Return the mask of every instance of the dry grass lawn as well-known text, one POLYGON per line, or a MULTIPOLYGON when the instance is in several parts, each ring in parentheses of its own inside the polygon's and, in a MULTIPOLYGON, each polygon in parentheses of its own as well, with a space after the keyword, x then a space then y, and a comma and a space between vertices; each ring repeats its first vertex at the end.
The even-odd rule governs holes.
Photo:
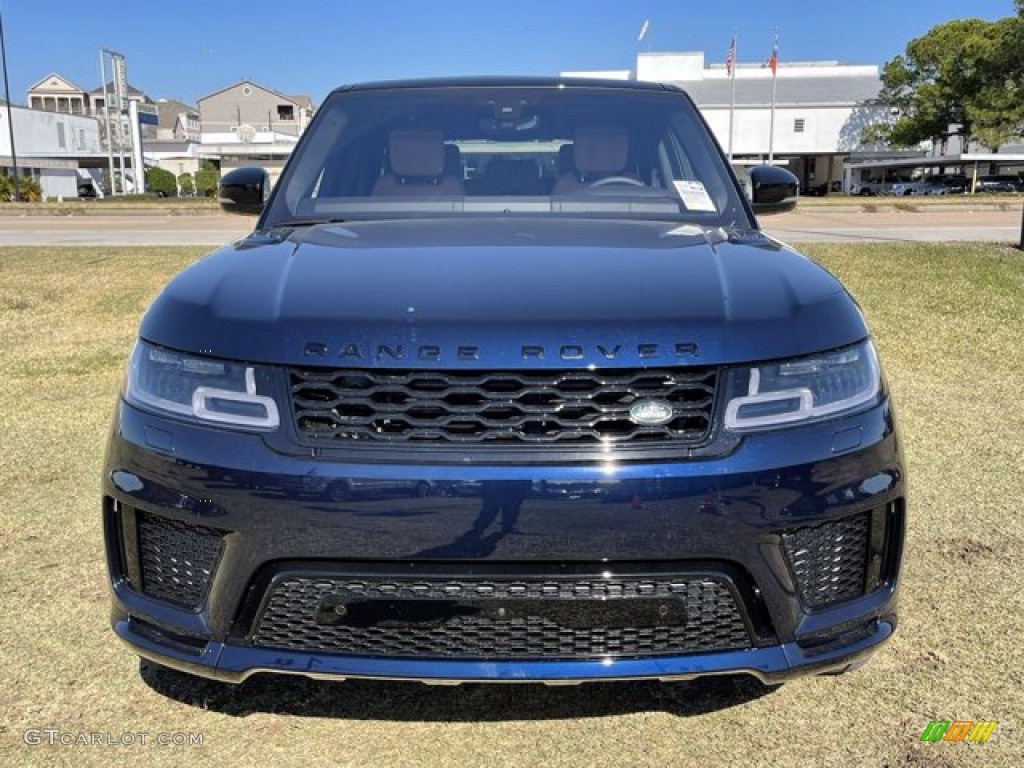
POLYGON ((295 679, 253 681, 231 695, 208 698, 209 710, 193 702, 210 693, 203 685, 170 699, 145 684, 134 658, 109 632, 97 475, 124 359, 143 308, 170 275, 201 254, 198 249, 0 249, 0 670, 0 765, 144 765, 532 765, 1024 766, 1024 253, 997 246, 848 245, 808 248, 812 256, 839 275, 864 306, 884 357, 906 441, 912 497, 899 633, 866 669, 845 677, 801 680, 770 692, 747 682, 715 681, 676 685, 612 684, 565 688, 529 686, 440 688, 382 683, 316 683, 295 679), (24 729, 49 727, 72 733, 203 732, 203 746, 24 746, 24 729), (988 744, 921 744, 918 737, 931 719, 994 719, 1000 722, 988 744))

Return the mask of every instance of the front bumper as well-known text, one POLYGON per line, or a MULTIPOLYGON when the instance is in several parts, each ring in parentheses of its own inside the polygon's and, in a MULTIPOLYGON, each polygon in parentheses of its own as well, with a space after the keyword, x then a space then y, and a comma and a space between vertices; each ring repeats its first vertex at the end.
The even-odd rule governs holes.
POLYGON ((141 656, 198 675, 235 683, 262 671, 330 678, 376 678, 447 683, 488 680, 569 683, 593 680, 646 679, 680 680, 704 675, 746 673, 772 684, 797 675, 841 671, 859 663, 895 631, 899 565, 904 535, 904 481, 899 442, 887 401, 872 410, 832 422, 747 437, 729 456, 712 460, 590 466, 420 466, 326 462, 275 453, 261 437, 184 424, 119 404, 104 473, 105 532, 113 597, 112 622, 115 632, 141 656), (305 648, 262 647, 254 640, 268 585, 284 574, 323 567, 370 567, 400 573, 416 565, 442 565, 460 570, 553 573, 567 567, 605 575, 640 571, 652 564, 684 573, 693 567, 719 569, 734 583, 751 639, 749 648, 636 656, 609 654, 592 658, 457 658, 345 654, 305 648), (783 533, 856 517, 870 515, 872 531, 863 593, 830 604, 808 605, 783 544, 783 533), (218 532, 223 541, 195 606, 178 605, 145 586, 138 549, 139 519, 155 518, 218 532), (484 512, 494 489, 518 489, 514 513, 484 512))

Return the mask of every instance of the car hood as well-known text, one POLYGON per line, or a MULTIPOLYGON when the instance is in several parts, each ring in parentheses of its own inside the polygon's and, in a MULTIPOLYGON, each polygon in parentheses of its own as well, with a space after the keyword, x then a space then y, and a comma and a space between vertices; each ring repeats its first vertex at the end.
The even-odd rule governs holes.
POLYGON ((257 232, 200 260, 175 277, 149 308, 140 330, 144 339, 176 349, 253 362, 372 367, 623 367, 690 364, 722 364, 782 358, 830 349, 858 341, 867 334, 860 311, 835 278, 798 253, 755 231, 737 234, 666 222, 503 218, 366 221, 257 232))

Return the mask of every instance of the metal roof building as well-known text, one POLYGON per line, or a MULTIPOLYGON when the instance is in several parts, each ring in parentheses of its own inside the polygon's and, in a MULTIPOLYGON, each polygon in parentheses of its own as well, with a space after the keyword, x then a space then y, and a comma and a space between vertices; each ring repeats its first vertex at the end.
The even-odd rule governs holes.
POLYGON ((835 62, 779 62, 775 83, 774 142, 771 138, 773 74, 767 63, 738 63, 734 84, 724 64, 706 64, 704 52, 641 52, 633 70, 566 72, 562 75, 585 75, 670 83, 685 89, 697 104, 724 149, 732 154, 737 165, 764 163, 774 149, 774 161, 787 166, 799 176, 804 188, 835 185, 843 180, 843 163, 850 154, 871 155, 885 152, 883 147, 865 145, 861 140, 862 128, 888 117, 888 109, 876 101, 882 86, 877 65, 852 65, 835 62), (730 111, 735 84, 735 109, 730 132, 730 111))

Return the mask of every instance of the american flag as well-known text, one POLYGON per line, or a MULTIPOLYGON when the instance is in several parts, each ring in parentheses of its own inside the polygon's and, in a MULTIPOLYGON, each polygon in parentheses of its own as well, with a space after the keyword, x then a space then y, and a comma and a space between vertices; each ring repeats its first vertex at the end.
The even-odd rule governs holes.
POLYGON ((732 76, 736 57, 736 38, 734 35, 729 49, 728 50, 725 63, 728 76, 732 76))
POLYGON ((777 74, 778 60, 778 53, 779 49, 778 44, 778 34, 775 38, 773 50, 770 58, 768 62, 769 66, 773 72, 773 76, 777 74))

